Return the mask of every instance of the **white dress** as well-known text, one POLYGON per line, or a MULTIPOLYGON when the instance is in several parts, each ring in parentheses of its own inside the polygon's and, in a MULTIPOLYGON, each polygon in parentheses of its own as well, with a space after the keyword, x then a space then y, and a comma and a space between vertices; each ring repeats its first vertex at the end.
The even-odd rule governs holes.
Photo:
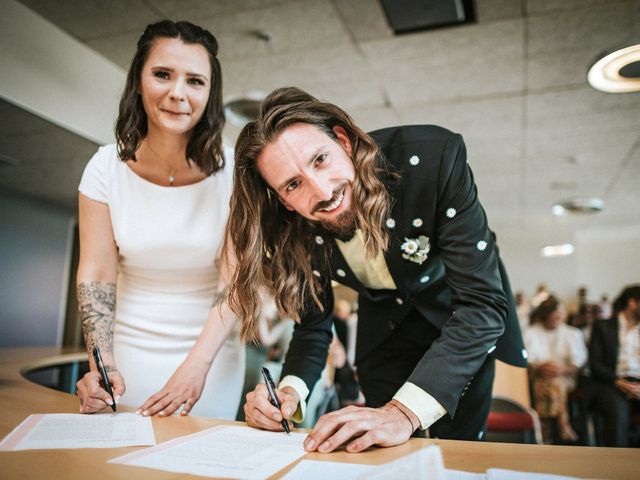
MULTIPOLYGON (((143 179, 118 158, 115 144, 100 148, 86 166, 79 188, 83 195, 108 205, 119 258, 114 336, 115 361, 126 382, 126 392, 119 403, 138 407, 151 395, 162 388, 189 352, 199 335, 216 298, 218 271, 216 264, 228 215, 233 173, 233 156, 230 149, 225 150, 225 169, 195 184, 175 187, 163 187, 143 179)), ((201 398, 192 410, 192 414, 234 420, 242 392, 245 365, 245 352, 236 326, 225 341, 210 369, 201 398)))

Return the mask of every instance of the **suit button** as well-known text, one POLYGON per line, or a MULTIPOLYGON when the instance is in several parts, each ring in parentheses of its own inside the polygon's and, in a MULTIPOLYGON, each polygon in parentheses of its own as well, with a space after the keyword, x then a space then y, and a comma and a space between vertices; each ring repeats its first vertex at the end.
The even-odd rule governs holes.
POLYGON ((341 269, 337 269, 336 271, 337 275, 341 277, 345 277, 346 275, 345 271, 341 269))
POLYGON ((395 299, 398 304, 401 305, 404 303, 402 298, 398 297, 395 298, 397 299, 395 299))

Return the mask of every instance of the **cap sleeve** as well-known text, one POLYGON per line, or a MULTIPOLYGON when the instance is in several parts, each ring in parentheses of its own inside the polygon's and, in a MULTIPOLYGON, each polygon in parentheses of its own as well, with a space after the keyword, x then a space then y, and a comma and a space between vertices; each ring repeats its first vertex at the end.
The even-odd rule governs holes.
POLYGON ((117 156, 115 145, 101 147, 89 161, 84 170, 78 189, 80 193, 93 200, 103 203, 108 204, 109 162, 114 160, 110 157, 117 156))

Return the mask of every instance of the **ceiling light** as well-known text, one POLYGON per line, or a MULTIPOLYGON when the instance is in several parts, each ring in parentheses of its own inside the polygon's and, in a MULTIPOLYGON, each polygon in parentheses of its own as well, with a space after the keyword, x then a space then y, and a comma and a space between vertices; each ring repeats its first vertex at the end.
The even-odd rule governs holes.
POLYGON ((613 93, 620 93, 640 91, 640 43, 610 52, 605 53, 602 57, 593 64, 588 73, 588 81, 591 86, 598 90, 613 93))
POLYGON ((551 257, 564 256, 571 255, 575 249, 574 245, 568 243, 566 244, 558 245, 546 246, 541 249, 541 255, 544 257, 551 257))
POLYGON ((595 197, 575 197, 554 204, 552 208, 552 213, 557 216, 561 216, 568 212, 573 213, 596 213, 602 211, 604 208, 604 202, 602 199, 595 197))
POLYGON ((262 101, 264 99, 264 95, 260 93, 251 93, 244 97, 237 98, 226 103, 224 108, 227 119, 233 124, 242 127, 248 123, 257 119, 262 101))

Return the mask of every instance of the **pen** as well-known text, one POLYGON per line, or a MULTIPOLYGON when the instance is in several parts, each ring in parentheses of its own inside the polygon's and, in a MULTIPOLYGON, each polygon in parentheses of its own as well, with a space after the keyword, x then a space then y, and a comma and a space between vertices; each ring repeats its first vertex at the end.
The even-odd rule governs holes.
POLYGON ((103 361, 101 355, 99 348, 95 345, 93 348, 93 355, 95 362, 97 368, 99 372, 105 389, 111 397, 113 402, 111 406, 113 412, 116 412, 116 405, 112 390, 103 361))
MULTIPOLYGON (((281 405, 279 401, 275 392, 275 385, 269 371, 266 367, 262 367, 261 370, 269 393, 270 401, 275 408, 281 409, 281 405)), ((283 418, 281 421, 281 424, 286 433, 289 434, 290 430, 287 420, 283 418)))

